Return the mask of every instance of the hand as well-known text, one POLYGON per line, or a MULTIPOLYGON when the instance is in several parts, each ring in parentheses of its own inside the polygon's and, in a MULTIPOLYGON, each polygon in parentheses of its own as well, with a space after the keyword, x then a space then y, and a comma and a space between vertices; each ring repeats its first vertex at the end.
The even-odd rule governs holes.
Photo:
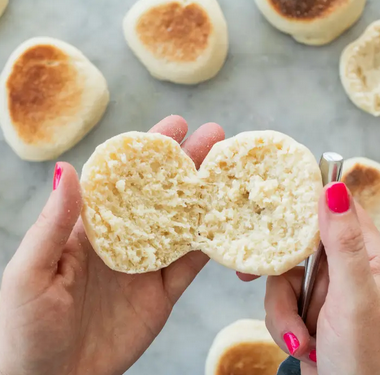
POLYGON ((265 305, 267 313, 266 321, 268 329, 279 346, 302 361, 302 375, 374 375, 379 373, 380 367, 380 234, 362 208, 356 204, 349 195, 344 184, 336 183, 326 188, 319 202, 319 213, 321 237, 326 249, 327 259, 322 265, 311 304, 306 326, 297 313, 297 302, 300 292, 303 270, 300 266, 281 276, 268 278, 265 305))
MULTIPOLYGON (((116 272, 106 267, 91 247, 86 237, 79 217, 81 209, 81 194, 77 175, 73 167, 66 163, 60 163, 62 174, 58 187, 51 195, 40 217, 28 233, 4 273, 0 299, 0 375, 122 375, 143 353, 162 329, 170 314, 174 304, 206 263, 208 258, 200 252, 192 252, 161 271, 138 275, 129 275, 116 272)), ((212 146, 224 138, 224 132, 218 125, 209 123, 202 126, 183 143, 182 147, 198 167, 212 146)), ((164 134, 182 142, 187 132, 187 123, 179 116, 170 116, 150 130, 164 134)))

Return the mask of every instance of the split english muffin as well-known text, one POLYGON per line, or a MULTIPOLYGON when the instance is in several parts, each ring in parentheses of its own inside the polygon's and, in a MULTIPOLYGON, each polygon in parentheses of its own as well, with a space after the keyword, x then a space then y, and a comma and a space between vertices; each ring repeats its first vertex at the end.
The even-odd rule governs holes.
POLYGON ((100 71, 76 48, 62 41, 45 37, 31 39, 21 44, 12 54, 6 64, 0 78, 0 122, 4 135, 5 140, 20 158, 30 161, 42 161, 54 159, 68 150, 81 140, 101 119, 109 102, 109 94, 106 81, 100 71))
POLYGON ((277 345, 272 338, 265 325, 265 322, 251 319, 239 320, 221 330, 215 338, 209 351, 206 362, 205 375, 274 375, 281 363, 287 356, 277 345))
POLYGON ((367 112, 376 117, 380 116, 380 93, 379 95, 380 84, 380 21, 376 21, 368 26, 364 33, 356 40, 345 48, 341 56, 340 63, 340 75, 341 81, 346 92, 351 101, 359 108, 367 112))
POLYGON ((290 34, 294 39, 300 43, 311 45, 322 45, 330 43, 356 22, 360 17, 366 4, 366 0, 266 0, 256 0, 256 4, 264 16, 274 27, 287 34, 290 34))
POLYGON ((219 263, 241 272, 258 275, 278 275, 296 266, 314 251, 319 241, 317 210, 322 184, 319 166, 309 150, 286 135, 271 131, 244 132, 243 134, 215 144, 197 172, 193 162, 173 139, 159 134, 132 132, 119 135, 107 141, 98 147, 83 168, 81 180, 84 203, 82 218, 87 235, 94 249, 105 263, 114 270, 129 273, 139 273, 155 271, 167 266, 190 251, 200 250, 219 263))
POLYGON ((220 71, 226 59, 228 50, 228 34, 226 21, 217 0, 138 0, 126 15, 123 25, 126 40, 131 49, 142 63, 155 78, 180 84, 196 84, 211 79, 220 71))

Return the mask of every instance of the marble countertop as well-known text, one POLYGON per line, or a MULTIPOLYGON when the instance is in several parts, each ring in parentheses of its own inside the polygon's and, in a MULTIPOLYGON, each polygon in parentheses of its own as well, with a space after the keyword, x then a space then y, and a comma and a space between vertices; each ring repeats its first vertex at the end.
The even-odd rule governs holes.
MULTIPOLYGON (((369 23, 380 17, 380 1, 369 0, 364 15, 356 25, 335 42, 325 47, 307 47, 296 43, 291 38, 276 31, 260 15, 253 0, 219 0, 229 25, 230 41, 229 57, 223 69, 215 79, 196 87, 186 87, 160 82, 152 78, 127 47, 121 29, 122 19, 134 0, 11 0, 9 7, 0 21, 0 66, 4 65, 10 53, 24 40, 34 36, 48 36, 60 38, 77 46, 101 69, 107 79, 111 93, 110 106, 102 122, 79 144, 60 158, 75 165, 78 171, 97 145, 120 132, 135 130, 145 131, 165 116, 175 113, 184 116, 193 130, 203 123, 211 121, 217 122, 225 128, 228 137, 243 131, 259 129, 272 129, 284 132, 308 146, 318 158, 323 151, 337 151, 346 157, 365 156, 380 161, 380 120, 358 110, 346 97, 338 76, 339 57, 343 48, 361 34, 369 23)), ((141 359, 128 371, 128 375, 186 375, 203 374, 207 351, 215 335, 221 328, 237 319, 249 317, 264 319, 263 303, 265 279, 249 284, 240 283, 233 272, 214 263, 210 263, 180 300, 163 332, 141 359)), ((19 160, 0 135, 0 274, 14 252, 25 232, 36 218, 51 190, 54 162, 30 163, 19 160)))

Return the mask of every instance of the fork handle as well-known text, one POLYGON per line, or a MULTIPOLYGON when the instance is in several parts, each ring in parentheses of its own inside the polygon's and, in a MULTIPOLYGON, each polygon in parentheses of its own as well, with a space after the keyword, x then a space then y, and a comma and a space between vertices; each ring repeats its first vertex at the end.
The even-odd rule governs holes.
MULTIPOLYGON (((302 318, 304 322, 306 322, 309 306, 318 272, 321 261, 325 253, 323 244, 320 242, 317 251, 308 258, 305 262, 305 270, 299 302, 299 314, 302 318)), ((332 152, 327 152, 322 155, 320 162, 320 167, 323 185, 325 186, 330 183, 340 181, 344 162, 343 157, 336 153, 332 152)))

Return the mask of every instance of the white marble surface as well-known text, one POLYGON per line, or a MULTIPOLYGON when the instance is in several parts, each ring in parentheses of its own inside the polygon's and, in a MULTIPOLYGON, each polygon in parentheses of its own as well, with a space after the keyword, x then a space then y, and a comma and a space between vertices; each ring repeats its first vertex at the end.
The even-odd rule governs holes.
MULTIPOLYGON (((163 117, 175 113, 185 117, 193 130, 204 122, 213 121, 221 123, 229 137, 241 131, 260 129, 274 129, 287 133, 308 146, 318 157, 323 151, 334 150, 348 157, 361 155, 380 160, 380 121, 356 109, 348 100, 341 86, 338 75, 338 63, 340 54, 345 45, 355 39, 370 22, 380 18, 380 1, 369 0, 363 17, 358 24, 331 45, 319 48, 306 47, 295 43, 291 38, 276 31, 261 17, 252 0, 220 0, 229 25, 231 47, 227 63, 217 78, 197 87, 182 87, 153 80, 137 61, 124 42, 121 26, 123 16, 134 0, 11 0, 8 10, 0 21, 0 66, 4 65, 9 55, 18 44, 31 36, 47 36, 58 37, 79 47, 105 74, 111 91, 111 103, 103 122, 77 146, 60 159, 71 163, 79 170, 95 147, 111 136, 127 130, 146 130, 163 117)), ((179 302, 163 332, 143 357, 127 374, 134 375, 187 375, 202 374, 208 347, 217 331, 236 319, 246 317, 264 318, 263 303, 265 279, 248 285, 239 282, 233 272, 214 264, 209 264, 179 302)), ((38 215, 50 191, 54 162, 35 164, 20 161, 6 144, 0 135, 0 273, 12 255, 24 233, 38 215)))

